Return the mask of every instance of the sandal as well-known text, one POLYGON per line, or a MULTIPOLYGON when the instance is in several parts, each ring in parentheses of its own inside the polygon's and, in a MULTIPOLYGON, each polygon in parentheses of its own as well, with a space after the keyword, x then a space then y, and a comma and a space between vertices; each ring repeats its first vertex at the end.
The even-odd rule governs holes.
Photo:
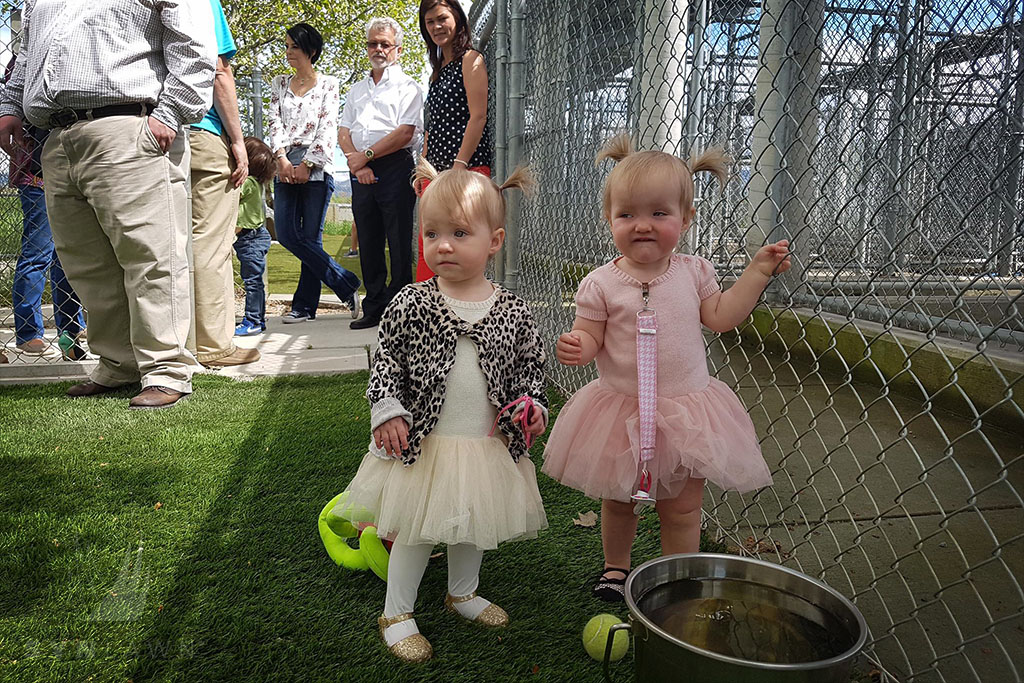
POLYGON ((598 577, 597 582, 592 591, 593 596, 608 602, 619 602, 624 601, 624 588, 626 580, 631 570, 627 569, 612 567, 606 567, 598 577), (605 576, 610 572, 618 572, 623 574, 623 578, 612 578, 605 576))
POLYGON ((430 643, 418 630, 412 613, 405 613, 390 617, 386 617, 382 614, 378 619, 379 629, 381 637, 390 652, 399 659, 407 663, 420 663, 425 662, 431 658, 433 653, 430 643), (392 645, 387 644, 386 632, 388 628, 409 621, 413 623, 405 625, 406 631, 413 631, 408 635, 392 645))
POLYGON ((470 601, 477 597, 476 590, 468 595, 457 597, 447 594, 444 603, 447 610, 467 620, 480 625, 493 628, 499 628, 506 627, 509 622, 509 616, 505 610, 492 603, 488 604, 474 619, 470 620, 464 616, 456 609, 455 604, 470 601))

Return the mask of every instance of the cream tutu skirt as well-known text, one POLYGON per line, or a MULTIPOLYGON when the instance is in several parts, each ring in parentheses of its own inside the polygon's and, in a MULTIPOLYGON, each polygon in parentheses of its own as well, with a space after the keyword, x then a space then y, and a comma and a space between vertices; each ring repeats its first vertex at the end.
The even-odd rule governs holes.
POLYGON ((471 544, 481 549, 495 549, 500 542, 536 537, 537 531, 547 528, 547 521, 537 484, 535 466, 525 456, 515 463, 501 439, 488 437, 477 438, 431 434, 423 439, 421 456, 408 468, 396 459, 385 460, 367 453, 350 485, 348 503, 363 506, 374 516, 380 535, 403 544, 471 544))
MULTIPOLYGON (((659 397, 657 401, 657 431, 655 457, 646 464, 652 478, 651 495, 656 499, 677 497, 690 477, 704 478, 723 489, 744 492, 771 485, 771 475, 761 453, 753 424, 739 400, 729 387, 712 377, 705 390, 671 398, 659 397)), ((637 397, 615 392, 602 387, 600 378, 585 386, 570 399, 559 413, 545 448, 543 472, 565 485, 578 490, 592 498, 628 501, 639 484, 639 422, 637 397)))

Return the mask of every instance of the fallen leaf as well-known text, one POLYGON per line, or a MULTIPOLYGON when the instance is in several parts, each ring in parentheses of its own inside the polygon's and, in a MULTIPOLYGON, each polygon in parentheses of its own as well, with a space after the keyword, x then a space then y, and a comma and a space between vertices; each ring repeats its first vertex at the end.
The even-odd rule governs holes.
POLYGON ((101 468, 102 467, 105 467, 109 465, 109 463, 107 463, 103 462, 105 463, 100 463, 101 468))
POLYGON ((534 665, 531 670, 531 673, 534 674, 538 674, 539 672, 539 665, 534 665))
POLYGON ((163 604, 159 605, 157 609, 158 613, 162 612, 164 608, 163 604))
POLYGON ((154 509, 158 510, 162 508, 163 506, 164 505, 160 502, 158 502, 154 505, 154 509))
POLYGON ((98 439, 100 440, 104 440, 105 437, 103 436, 99 436, 98 439))
POLYGON ((991 648, 986 647, 982 647, 981 650, 982 653, 987 655, 992 653, 993 652, 991 648))
POLYGON ((432 559, 437 559, 444 556, 444 552, 440 552, 430 555, 429 559, 434 560, 432 559))
POLYGON ((591 510, 585 513, 580 513, 576 519, 573 519, 573 524, 580 527, 591 528, 596 525, 598 518, 597 513, 591 510))

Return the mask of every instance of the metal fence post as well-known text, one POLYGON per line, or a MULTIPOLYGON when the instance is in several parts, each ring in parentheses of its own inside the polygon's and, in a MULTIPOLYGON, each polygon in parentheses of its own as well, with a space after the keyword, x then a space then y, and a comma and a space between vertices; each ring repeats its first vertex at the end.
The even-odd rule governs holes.
POLYGON ((997 221, 993 247, 995 253, 997 274, 1004 278, 1011 273, 1014 266, 1019 268, 1024 256, 1018 252, 1014 263, 1014 236, 1017 235, 1018 248, 1023 248, 1021 237, 1024 232, 1024 226, 1014 223, 1014 214, 1024 203, 1024 180, 1021 157, 1024 150, 1024 9, 1021 9, 1022 21, 1014 23, 1014 3, 1008 3, 1004 25, 1008 27, 1004 39, 1004 86, 1008 91, 1014 79, 1013 97, 1004 117, 1006 132, 1004 136, 1005 151, 1003 157, 1006 165, 1003 171, 1003 186, 1006 199, 1001 203, 997 221), (1012 53, 1016 51, 1016 69, 1012 67, 1012 53))
MULTIPOLYGON (((811 157, 818 135, 817 91, 820 84, 821 57, 818 39, 823 25, 824 1, 818 0, 796 3, 789 0, 767 0, 761 17, 760 32, 760 55, 754 111, 757 116, 752 136, 752 166, 750 189, 754 227, 746 233, 746 250, 751 255, 766 242, 789 238, 798 251, 811 236, 809 211, 817 192, 811 166, 811 157)), ((802 258, 796 257, 787 280, 800 281, 802 258)), ((771 288, 779 287, 776 278, 771 288)))
POLYGON ((689 0, 642 0, 638 5, 643 8, 636 37, 636 56, 634 70, 637 144, 640 149, 656 149, 680 155, 684 153, 685 112, 690 66, 687 59, 688 25, 690 4, 689 0))
POLYGON ((252 86, 253 128, 255 137, 262 139, 264 138, 263 113, 262 75, 259 68, 254 68, 251 76, 252 86))
MULTIPOLYGON (((497 178, 504 178, 507 173, 508 163, 508 108, 509 92, 508 81, 509 23, 508 0, 496 0, 495 5, 496 22, 495 33, 496 40, 495 61, 495 110, 494 114, 495 132, 495 164, 494 173, 497 178)), ((506 280, 506 262, 508 258, 508 245, 506 244, 494 260, 496 280, 504 285, 506 280)))
MULTIPOLYGON (((508 81, 509 123, 508 127, 509 147, 505 173, 499 176, 499 180, 503 181, 510 171, 522 163, 524 140, 525 97, 523 73, 524 63, 524 13, 522 0, 513 0, 513 8, 510 19, 511 37, 511 52, 509 60, 508 81)), ((510 194, 507 202, 505 286, 512 291, 517 291, 519 286, 520 261, 521 215, 522 197, 520 192, 510 194)))

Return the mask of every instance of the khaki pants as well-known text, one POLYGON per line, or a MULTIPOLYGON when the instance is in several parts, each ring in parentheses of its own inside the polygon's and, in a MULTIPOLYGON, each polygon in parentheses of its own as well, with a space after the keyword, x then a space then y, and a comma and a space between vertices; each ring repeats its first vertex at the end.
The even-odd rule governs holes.
POLYGON ((194 300, 194 340, 197 359, 203 363, 226 357, 236 350, 233 340, 235 325, 234 286, 232 255, 240 192, 232 185, 230 177, 234 164, 225 139, 208 131, 191 128, 189 134, 191 151, 192 233, 194 300))
POLYGON ((117 116, 79 122, 67 128, 52 130, 43 150, 46 204, 56 247, 66 274, 89 313, 88 338, 90 349, 101 358, 91 380, 106 386, 117 386, 141 380, 143 387, 162 386, 181 392, 190 392, 192 372, 199 366, 186 347, 191 308, 185 247, 190 234, 187 219, 187 177, 190 150, 181 130, 167 153, 162 153, 143 116, 117 116))

